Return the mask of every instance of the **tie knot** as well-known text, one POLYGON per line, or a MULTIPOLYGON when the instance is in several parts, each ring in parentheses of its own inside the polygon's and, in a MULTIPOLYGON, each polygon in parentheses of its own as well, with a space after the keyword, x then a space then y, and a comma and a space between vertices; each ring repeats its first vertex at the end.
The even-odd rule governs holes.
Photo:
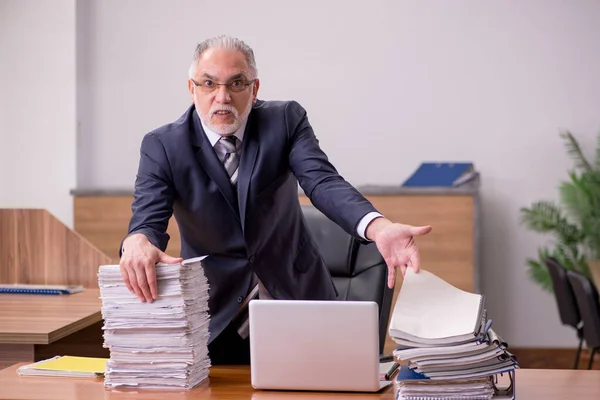
POLYGON ((220 138, 220 141, 223 147, 226 151, 226 153, 235 153, 236 151, 236 136, 232 135, 231 136, 227 136, 223 137, 220 138))

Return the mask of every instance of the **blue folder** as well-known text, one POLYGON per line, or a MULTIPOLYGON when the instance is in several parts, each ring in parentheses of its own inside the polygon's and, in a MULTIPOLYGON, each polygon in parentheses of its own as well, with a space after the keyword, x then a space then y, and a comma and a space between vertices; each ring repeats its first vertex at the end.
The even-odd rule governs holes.
POLYGON ((399 381, 410 380, 429 380, 430 378, 422 373, 416 372, 412 369, 411 369, 406 365, 401 366, 401 367, 397 376, 397 380, 399 381))
POLYGON ((9 294, 34 294, 57 295, 78 293, 84 290, 83 286, 79 285, 46 285, 24 284, 0 284, 0 293, 9 294))
POLYGON ((404 187, 456 187, 472 180, 477 175, 473 163, 467 162, 424 162, 418 168, 403 184, 404 187))

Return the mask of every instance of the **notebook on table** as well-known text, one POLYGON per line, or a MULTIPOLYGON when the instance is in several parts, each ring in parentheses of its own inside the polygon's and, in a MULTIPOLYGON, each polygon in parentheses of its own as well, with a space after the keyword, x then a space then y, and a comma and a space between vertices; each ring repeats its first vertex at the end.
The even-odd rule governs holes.
POLYGON ((396 378, 398 389, 397 400, 409 399, 436 400, 440 399, 449 400, 462 400, 466 399, 473 400, 515 400, 516 396, 515 383, 515 371, 511 368, 500 369, 493 377, 487 376, 475 376, 456 379, 432 379, 424 374, 418 373, 406 366, 402 366, 396 378))
POLYGON ((480 294, 467 292, 456 288, 430 272, 421 269, 417 274, 410 267, 406 273, 402 287, 398 295, 389 327, 389 333, 392 339, 398 344, 413 347, 444 346, 460 344, 475 345, 478 338, 482 338, 489 327, 485 310, 485 297, 480 294))
POLYGON ((0 284, 0 293, 17 294, 47 294, 51 295, 72 294, 80 292, 84 290, 83 285, 53 285, 31 284, 0 284))
POLYGON ((104 375, 108 358, 103 358, 68 356, 56 356, 51 358, 23 366, 18 368, 17 373, 24 376, 49 376, 72 377, 100 377, 104 375))

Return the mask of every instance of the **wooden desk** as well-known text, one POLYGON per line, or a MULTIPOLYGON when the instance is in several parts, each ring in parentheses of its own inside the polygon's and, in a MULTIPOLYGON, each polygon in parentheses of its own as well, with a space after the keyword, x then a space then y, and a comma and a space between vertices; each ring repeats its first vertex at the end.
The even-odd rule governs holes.
MULTIPOLYGON (((241 399, 264 400, 295 400, 372 399, 395 399, 395 387, 389 387, 380 393, 373 394, 261 391, 254 390, 250 384, 249 367, 212 367, 209 380, 189 391, 164 391, 108 390, 104 388, 102 379, 31 377, 22 377, 17 375, 16 370, 21 364, 0 371, 0 399, 29 399, 60 400, 83 399, 87 400, 152 399, 168 400, 179 399, 194 400, 205 399, 220 400, 241 399)), ((575 399, 579 400, 598 399, 600 395, 600 370, 534 370, 522 369, 517 371, 516 380, 517 384, 516 389, 517 399, 534 400, 554 400, 575 399)))
POLYGON ((87 289, 82 292, 71 295, 37 295, 15 294, 0 294, 0 366, 5 367, 19 361, 34 361, 59 354, 80 355, 102 354, 101 330, 97 327, 102 324, 101 307, 101 302, 98 289, 87 289), (81 346, 92 343, 95 350, 90 352, 83 351, 81 346))

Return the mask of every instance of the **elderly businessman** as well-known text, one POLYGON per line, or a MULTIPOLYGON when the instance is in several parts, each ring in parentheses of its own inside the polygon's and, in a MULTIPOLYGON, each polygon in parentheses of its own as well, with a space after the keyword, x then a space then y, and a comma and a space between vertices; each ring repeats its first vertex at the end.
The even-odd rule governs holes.
POLYGON ((213 364, 250 362, 244 305, 249 298, 304 299, 335 299, 336 291, 329 273, 306 227, 298 200, 297 181, 317 208, 350 234, 365 242, 374 241, 389 267, 388 286, 393 287, 397 268, 419 268, 419 255, 413 236, 427 234, 431 226, 416 227, 392 222, 383 216, 354 188, 340 176, 321 149, 302 106, 293 101, 263 101, 257 99, 260 83, 252 49, 241 40, 220 35, 197 45, 189 71, 188 87, 192 104, 179 119, 146 134, 142 141, 129 232, 121 246, 121 273, 129 289, 143 301, 152 301, 157 295, 155 268, 157 262, 174 263, 186 258, 209 255, 205 260, 205 272, 210 285, 209 307, 211 316, 209 353, 213 364), (174 212, 181 236, 181 259, 164 254, 169 238, 166 232, 168 221, 174 212))

